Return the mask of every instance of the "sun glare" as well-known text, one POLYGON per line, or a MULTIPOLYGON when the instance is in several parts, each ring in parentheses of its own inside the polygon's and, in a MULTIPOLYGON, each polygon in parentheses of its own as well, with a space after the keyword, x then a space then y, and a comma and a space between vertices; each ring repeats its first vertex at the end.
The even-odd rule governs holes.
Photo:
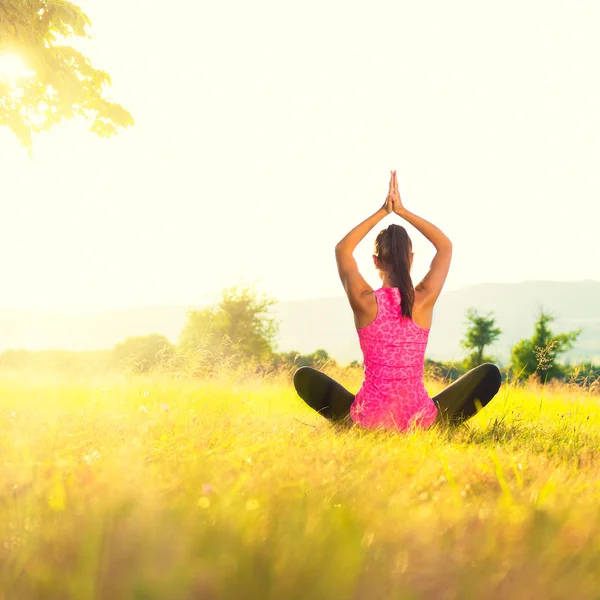
POLYGON ((16 81, 24 78, 28 78, 34 75, 34 72, 28 68, 18 56, 12 55, 0 55, 0 79, 3 79, 11 81, 16 81))

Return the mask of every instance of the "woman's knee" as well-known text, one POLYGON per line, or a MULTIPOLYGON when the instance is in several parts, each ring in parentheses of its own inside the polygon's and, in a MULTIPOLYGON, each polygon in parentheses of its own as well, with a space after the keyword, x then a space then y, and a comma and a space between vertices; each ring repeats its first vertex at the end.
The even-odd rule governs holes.
POLYGON ((495 364, 491 363, 485 363, 480 366, 485 368, 486 372, 486 376, 492 381, 496 383, 499 389, 501 382, 501 373, 499 368, 495 364))
POLYGON ((300 366, 293 374, 293 379, 294 383, 295 383, 307 374, 308 372, 309 367, 305 366, 300 366))
POLYGON ((293 377, 293 382, 296 387, 299 382, 305 381, 319 371, 309 366, 301 366, 294 372, 293 377))

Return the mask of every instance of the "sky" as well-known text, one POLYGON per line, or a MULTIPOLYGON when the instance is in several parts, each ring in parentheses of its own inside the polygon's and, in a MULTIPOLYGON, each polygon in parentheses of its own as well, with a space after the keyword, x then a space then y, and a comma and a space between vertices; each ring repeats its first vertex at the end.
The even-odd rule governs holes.
MULTIPOLYGON (((8 129, 0 130, 2 170, 0 236, 0 308, 76 312, 163 305, 195 305, 216 299, 223 288, 244 282, 280 301, 344 294, 337 272, 333 247, 349 230, 384 205, 391 169, 396 169, 404 206, 438 226, 453 242, 453 260, 444 291, 484 282, 600 279, 598 233, 600 218, 600 36, 600 4, 595 0, 507 1, 500 3, 460 0, 346 2, 311 0, 293 4, 273 0, 167 3, 150 0, 83 0, 79 2, 92 21, 91 39, 76 44, 114 80, 107 94, 134 114, 135 126, 106 141, 90 133, 85 122, 71 122, 35 138, 33 161, 8 129)), ((425 276, 435 249, 418 231, 394 214, 377 224, 355 251, 360 270, 374 288, 381 285, 371 259, 376 232, 393 222, 405 225, 414 243, 413 283, 425 276)))

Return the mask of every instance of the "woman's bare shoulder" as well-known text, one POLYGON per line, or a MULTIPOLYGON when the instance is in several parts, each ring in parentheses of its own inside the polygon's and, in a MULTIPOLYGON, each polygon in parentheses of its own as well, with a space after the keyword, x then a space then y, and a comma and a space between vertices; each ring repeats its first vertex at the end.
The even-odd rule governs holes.
POLYGON ((415 289, 415 294, 412 315, 412 320, 421 327, 428 329, 430 328, 432 323, 433 307, 429 302, 427 297, 424 291, 415 289))
POLYGON ((364 328, 374 321, 377 316, 378 306, 375 290, 362 293, 361 297, 360 308, 354 311, 355 326, 358 328, 364 328))

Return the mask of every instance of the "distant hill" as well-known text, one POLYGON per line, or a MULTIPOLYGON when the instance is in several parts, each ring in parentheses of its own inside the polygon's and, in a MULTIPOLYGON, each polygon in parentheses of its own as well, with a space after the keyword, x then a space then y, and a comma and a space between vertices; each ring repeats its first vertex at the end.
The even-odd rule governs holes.
MULTIPOLYGON (((600 281, 583 281, 579 282, 528 282, 513 284, 481 284, 442 294, 436 306, 430 339, 426 355, 435 360, 458 360, 466 354, 459 344, 465 330, 465 317, 468 307, 472 306, 483 312, 494 311, 499 325, 503 332, 496 344, 490 347, 489 353, 502 363, 508 361, 512 345, 521 338, 531 337, 540 306, 558 317, 553 325, 555 332, 582 328, 583 332, 575 346, 565 357, 575 360, 590 360, 600 363, 600 281)), ((0 311, 0 351, 7 349, 47 349, 92 350, 110 348, 128 336, 162 333, 175 343, 184 325, 187 307, 156 307, 74 315, 23 311, 0 311)), ((274 315, 281 321, 278 351, 296 350, 303 353, 323 348, 342 363, 362 358, 351 310, 345 296, 330 298, 282 302, 276 305, 274 315)))
POLYGON ((432 333, 431 352, 443 358, 452 358, 460 349, 459 341, 464 332, 464 316, 469 305, 485 311, 493 310, 503 334, 490 349, 500 361, 508 361, 511 349, 515 342, 525 337, 529 338, 533 335, 534 325, 542 307, 557 318, 551 326, 552 330, 558 332, 569 331, 581 328, 582 332, 572 350, 564 355, 568 360, 593 360, 600 364, 600 281, 583 281, 579 282, 527 282, 515 284, 487 284, 469 287, 446 294, 440 301, 435 314, 435 329, 432 333), (454 339, 455 343, 447 343, 454 339))

